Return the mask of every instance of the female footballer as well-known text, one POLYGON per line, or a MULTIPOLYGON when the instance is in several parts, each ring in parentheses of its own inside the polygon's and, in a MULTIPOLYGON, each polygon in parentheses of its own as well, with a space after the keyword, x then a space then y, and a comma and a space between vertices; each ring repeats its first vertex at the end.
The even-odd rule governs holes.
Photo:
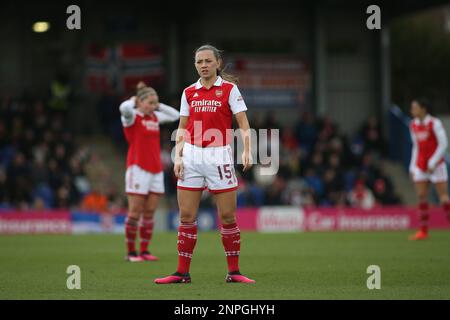
POLYGON ((191 261, 197 238, 197 228, 196 217, 203 189, 207 189, 213 194, 221 224, 221 235, 228 266, 228 273, 226 277, 226 282, 254 283, 255 281, 241 275, 238 262, 240 251, 240 231, 236 223, 237 179, 235 175, 233 158, 230 144, 233 138, 232 130, 232 122, 233 114, 240 129, 244 146, 242 156, 243 171, 251 168, 250 143, 250 128, 246 113, 247 107, 234 81, 234 77, 224 73, 221 52, 211 45, 203 45, 195 51, 195 66, 200 78, 197 82, 184 89, 181 100, 179 129, 177 135, 176 152, 174 162, 174 173, 178 179, 177 192, 180 216, 180 225, 178 231, 178 267, 175 273, 166 277, 154 280, 158 284, 183 283, 191 283, 189 271, 191 261))
POLYGON ((121 117, 124 133, 129 146, 127 157, 125 181, 128 201, 128 213, 125 224, 125 231, 128 253, 125 260, 132 262, 159 260, 149 252, 148 246, 152 236, 154 223, 153 218, 160 197, 164 192, 164 182, 163 169, 160 157, 160 130, 159 125, 162 123, 175 121, 179 119, 179 111, 160 102, 158 96, 154 89, 140 82, 137 87, 137 92, 135 96, 123 102, 120 106, 121 117), (134 246, 139 228, 140 250, 138 254, 134 246))
POLYGON ((417 233, 410 237, 411 240, 422 240, 428 238, 428 234, 429 206, 427 201, 430 182, 433 183, 439 196, 440 203, 449 220, 450 220, 450 206, 448 192, 448 176, 446 164, 444 160, 444 156, 448 145, 447 136, 441 121, 429 114, 430 105, 425 99, 417 99, 412 101, 411 106, 411 112, 413 119, 410 124, 410 128, 413 145, 412 155, 409 169, 412 179, 415 184, 416 193, 419 201, 418 207, 419 211, 419 218, 421 225, 417 233))

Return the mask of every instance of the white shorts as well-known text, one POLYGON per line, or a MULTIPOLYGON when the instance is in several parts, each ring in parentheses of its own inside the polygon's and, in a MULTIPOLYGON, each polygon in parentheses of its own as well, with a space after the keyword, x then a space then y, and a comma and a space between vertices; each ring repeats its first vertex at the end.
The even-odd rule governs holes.
POLYGON ((161 172, 154 174, 144 170, 137 165, 133 165, 128 167, 125 175, 125 179, 126 193, 131 194, 146 195, 150 193, 160 194, 164 194, 164 176, 163 172, 161 172))
POLYGON ((235 174, 232 150, 229 145, 217 147, 210 147, 202 148, 185 142, 183 149, 183 159, 184 171, 183 180, 178 179, 177 188, 187 190, 197 191, 207 189, 213 193, 218 193, 236 190, 238 186, 237 178, 235 174))
POLYGON ((448 176, 446 163, 443 162, 437 166, 433 173, 430 174, 423 171, 417 167, 414 167, 414 168, 412 172, 413 176, 413 181, 416 182, 420 182, 429 181, 433 183, 447 182, 448 180, 448 176))

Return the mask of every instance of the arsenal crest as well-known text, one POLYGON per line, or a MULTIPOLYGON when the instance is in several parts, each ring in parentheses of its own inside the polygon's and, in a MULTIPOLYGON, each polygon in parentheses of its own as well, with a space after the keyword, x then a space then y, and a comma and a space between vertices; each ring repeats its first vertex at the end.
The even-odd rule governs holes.
POLYGON ((221 89, 217 89, 215 93, 217 95, 215 96, 219 98, 223 95, 223 91, 221 89))

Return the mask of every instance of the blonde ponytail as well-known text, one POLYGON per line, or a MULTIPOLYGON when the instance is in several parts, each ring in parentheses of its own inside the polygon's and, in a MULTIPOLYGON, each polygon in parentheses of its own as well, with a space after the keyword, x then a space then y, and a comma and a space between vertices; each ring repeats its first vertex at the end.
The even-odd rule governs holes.
POLYGON ((139 91, 139 90, 144 88, 147 87, 145 83, 143 81, 139 81, 139 82, 136 87, 137 91, 139 91))
POLYGON ((142 81, 141 81, 137 84, 136 88, 137 92, 136 95, 138 99, 142 101, 143 100, 147 98, 148 96, 155 95, 157 96, 156 90, 151 87, 149 87, 142 81))

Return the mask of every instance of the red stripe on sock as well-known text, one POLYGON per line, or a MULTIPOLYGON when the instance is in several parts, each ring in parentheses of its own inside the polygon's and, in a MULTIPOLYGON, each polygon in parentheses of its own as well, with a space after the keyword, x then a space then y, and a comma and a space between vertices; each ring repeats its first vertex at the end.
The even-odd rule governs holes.
POLYGON ((189 272, 192 256, 197 240, 197 229, 196 222, 192 224, 181 224, 178 229, 178 240, 177 244, 178 250, 178 263, 177 272, 184 274, 189 272))
POLYGON ((135 252, 136 250, 135 246, 135 242, 137 235, 138 226, 137 225, 137 220, 129 217, 128 216, 125 222, 125 234, 127 246, 128 253, 135 252))
POLYGON ((140 237, 140 253, 148 251, 148 247, 150 242, 152 238, 154 225, 153 219, 142 219, 140 225, 139 229, 140 237))
POLYGON ((429 204, 426 202, 420 202, 418 206, 419 215, 420 225, 420 231, 426 234, 428 231, 429 212, 428 214, 429 207, 429 204))
POLYGON ((231 224, 223 224, 221 229, 222 241, 226 256, 228 267, 228 272, 234 272, 239 271, 239 264, 240 242, 240 231, 235 222, 231 224))

